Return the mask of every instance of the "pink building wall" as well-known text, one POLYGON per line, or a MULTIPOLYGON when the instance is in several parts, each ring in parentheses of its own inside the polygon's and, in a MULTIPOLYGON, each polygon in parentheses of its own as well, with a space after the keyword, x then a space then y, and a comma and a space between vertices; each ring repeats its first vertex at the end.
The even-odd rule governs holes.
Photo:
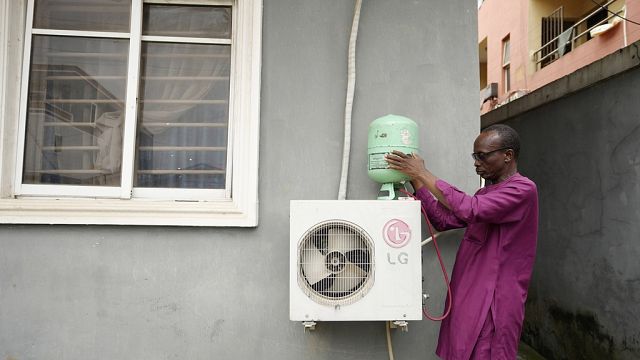
MULTIPOLYGON (((498 83, 498 100, 484 102, 480 113, 490 112, 496 105, 506 101, 515 91, 530 92, 591 63, 625 46, 624 32, 626 27, 626 45, 640 40, 640 26, 624 21, 620 22, 608 31, 596 37, 577 47, 557 60, 541 69, 536 69, 532 56, 533 52, 539 48, 541 44, 535 44, 535 48, 530 48, 529 33, 541 30, 529 26, 529 12, 530 0, 485 0, 478 11, 478 44, 487 39, 487 83, 498 83), (511 91, 506 93, 503 81, 502 70, 502 41, 506 36, 510 36, 511 50, 511 91)), ((640 23, 640 0, 626 0, 626 17, 640 23)))
POLYGON ((526 21, 521 20, 527 18, 527 6, 526 1, 512 0, 485 0, 479 10, 478 16, 479 32, 479 44, 486 38, 487 42, 487 83, 498 82, 498 94, 503 95, 505 91, 502 79, 502 40, 509 35, 511 46, 510 54, 511 62, 511 89, 518 88, 524 81, 525 72, 523 60, 528 52, 526 39, 527 27, 526 21))

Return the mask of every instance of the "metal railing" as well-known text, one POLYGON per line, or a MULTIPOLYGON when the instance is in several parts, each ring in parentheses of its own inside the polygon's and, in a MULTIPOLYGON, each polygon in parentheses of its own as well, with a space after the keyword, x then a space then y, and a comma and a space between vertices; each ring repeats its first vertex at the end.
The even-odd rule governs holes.
MULTIPOLYGON (((533 54, 533 58, 538 69, 545 66, 561 57, 564 52, 559 51, 568 44, 570 44, 572 49, 576 47, 575 45, 578 39, 587 35, 594 28, 607 22, 614 17, 623 13, 624 11, 624 7, 615 13, 607 12, 608 16, 580 33, 575 35, 579 26, 584 23, 593 16, 603 10, 602 7, 606 8, 610 5, 621 0, 610 0, 593 11, 570 27, 559 34, 536 50, 533 54), (567 31, 571 31, 571 36, 568 36, 568 40, 562 44, 559 44, 559 39, 567 31), (549 61, 545 64, 541 64, 546 61, 549 61)), ((557 9, 554 14, 558 11, 557 9)))
POLYGON ((547 44, 541 48, 540 53, 542 57, 557 49, 557 42, 550 40, 560 35, 560 34, 564 32, 564 23, 563 6, 561 6, 554 11, 548 16, 542 19, 542 30, 541 39, 543 43, 547 44))

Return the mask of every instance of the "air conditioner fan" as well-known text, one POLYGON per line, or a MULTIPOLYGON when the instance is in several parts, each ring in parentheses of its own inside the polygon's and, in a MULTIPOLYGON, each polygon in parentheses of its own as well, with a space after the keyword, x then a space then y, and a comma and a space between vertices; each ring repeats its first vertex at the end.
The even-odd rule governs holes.
POLYGON ((336 305, 353 303, 365 295, 373 283, 373 244, 368 234, 358 226, 345 221, 328 221, 316 225, 304 234, 299 244, 298 282, 307 295, 316 302, 324 304, 336 305))

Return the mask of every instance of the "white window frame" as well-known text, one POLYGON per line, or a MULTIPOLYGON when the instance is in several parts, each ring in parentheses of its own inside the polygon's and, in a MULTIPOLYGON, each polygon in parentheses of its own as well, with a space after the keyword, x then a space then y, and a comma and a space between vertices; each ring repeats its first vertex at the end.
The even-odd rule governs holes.
POLYGON ((503 89, 505 94, 508 94, 511 90, 511 84, 510 61, 511 48, 510 39, 510 35, 507 35, 502 41, 502 73, 503 89), (505 55, 508 55, 508 59, 505 59, 505 55))
MULTIPOLYGON (((203 198, 201 191, 185 191, 187 197, 180 201, 158 198, 161 189, 134 189, 130 186, 109 187, 87 196, 86 188, 78 186, 64 186, 64 192, 60 193, 61 186, 56 186, 55 192, 37 191, 21 182, 21 165, 24 127, 18 104, 25 110, 26 99, 14 90, 27 85, 26 75, 12 77, 8 74, 21 74, 20 67, 29 67, 28 61, 23 61, 31 46, 31 31, 22 20, 24 13, 31 14, 27 6, 33 6, 33 0, 14 0, 0 5, 0 15, 3 19, 4 28, 0 32, 0 136, 0 223, 95 224, 211 226, 258 226, 258 175, 262 0, 172 0, 173 3, 190 4, 232 5, 234 9, 233 32, 231 97, 229 103, 231 117, 229 123, 230 137, 228 167, 230 187, 210 198, 203 198)), ((138 84, 137 80, 128 82, 126 117, 135 116, 137 103, 135 98, 138 84)), ((131 29, 131 35, 140 38, 131 40, 129 70, 130 75, 133 66, 139 66, 140 45, 134 46, 134 41, 141 41, 140 30, 131 29)), ((134 143, 130 137, 135 136, 135 121, 125 121, 124 143, 134 143)), ((141 27, 142 0, 133 0, 132 19, 136 18, 141 20, 131 22, 141 27)), ((133 156, 123 156, 123 168, 133 168, 133 156)), ((160 0, 145 0, 145 3, 168 3, 160 0)), ((50 185, 34 185, 41 190, 50 185)), ((117 32, 107 36, 123 37, 117 32)), ((145 40, 156 40, 145 36, 145 40)))

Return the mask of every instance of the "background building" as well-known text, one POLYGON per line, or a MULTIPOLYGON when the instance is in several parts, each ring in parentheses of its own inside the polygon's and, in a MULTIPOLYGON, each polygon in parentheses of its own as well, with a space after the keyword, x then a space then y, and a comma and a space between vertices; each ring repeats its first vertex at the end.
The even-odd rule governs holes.
POLYGON ((541 87, 632 43, 640 39, 640 25, 625 21, 616 15, 631 19, 640 19, 640 0, 570 0, 566 1, 554 0, 518 0, 514 1, 486 0, 479 5, 478 18, 478 33, 480 68, 480 88, 485 90, 481 92, 482 113, 541 87))

